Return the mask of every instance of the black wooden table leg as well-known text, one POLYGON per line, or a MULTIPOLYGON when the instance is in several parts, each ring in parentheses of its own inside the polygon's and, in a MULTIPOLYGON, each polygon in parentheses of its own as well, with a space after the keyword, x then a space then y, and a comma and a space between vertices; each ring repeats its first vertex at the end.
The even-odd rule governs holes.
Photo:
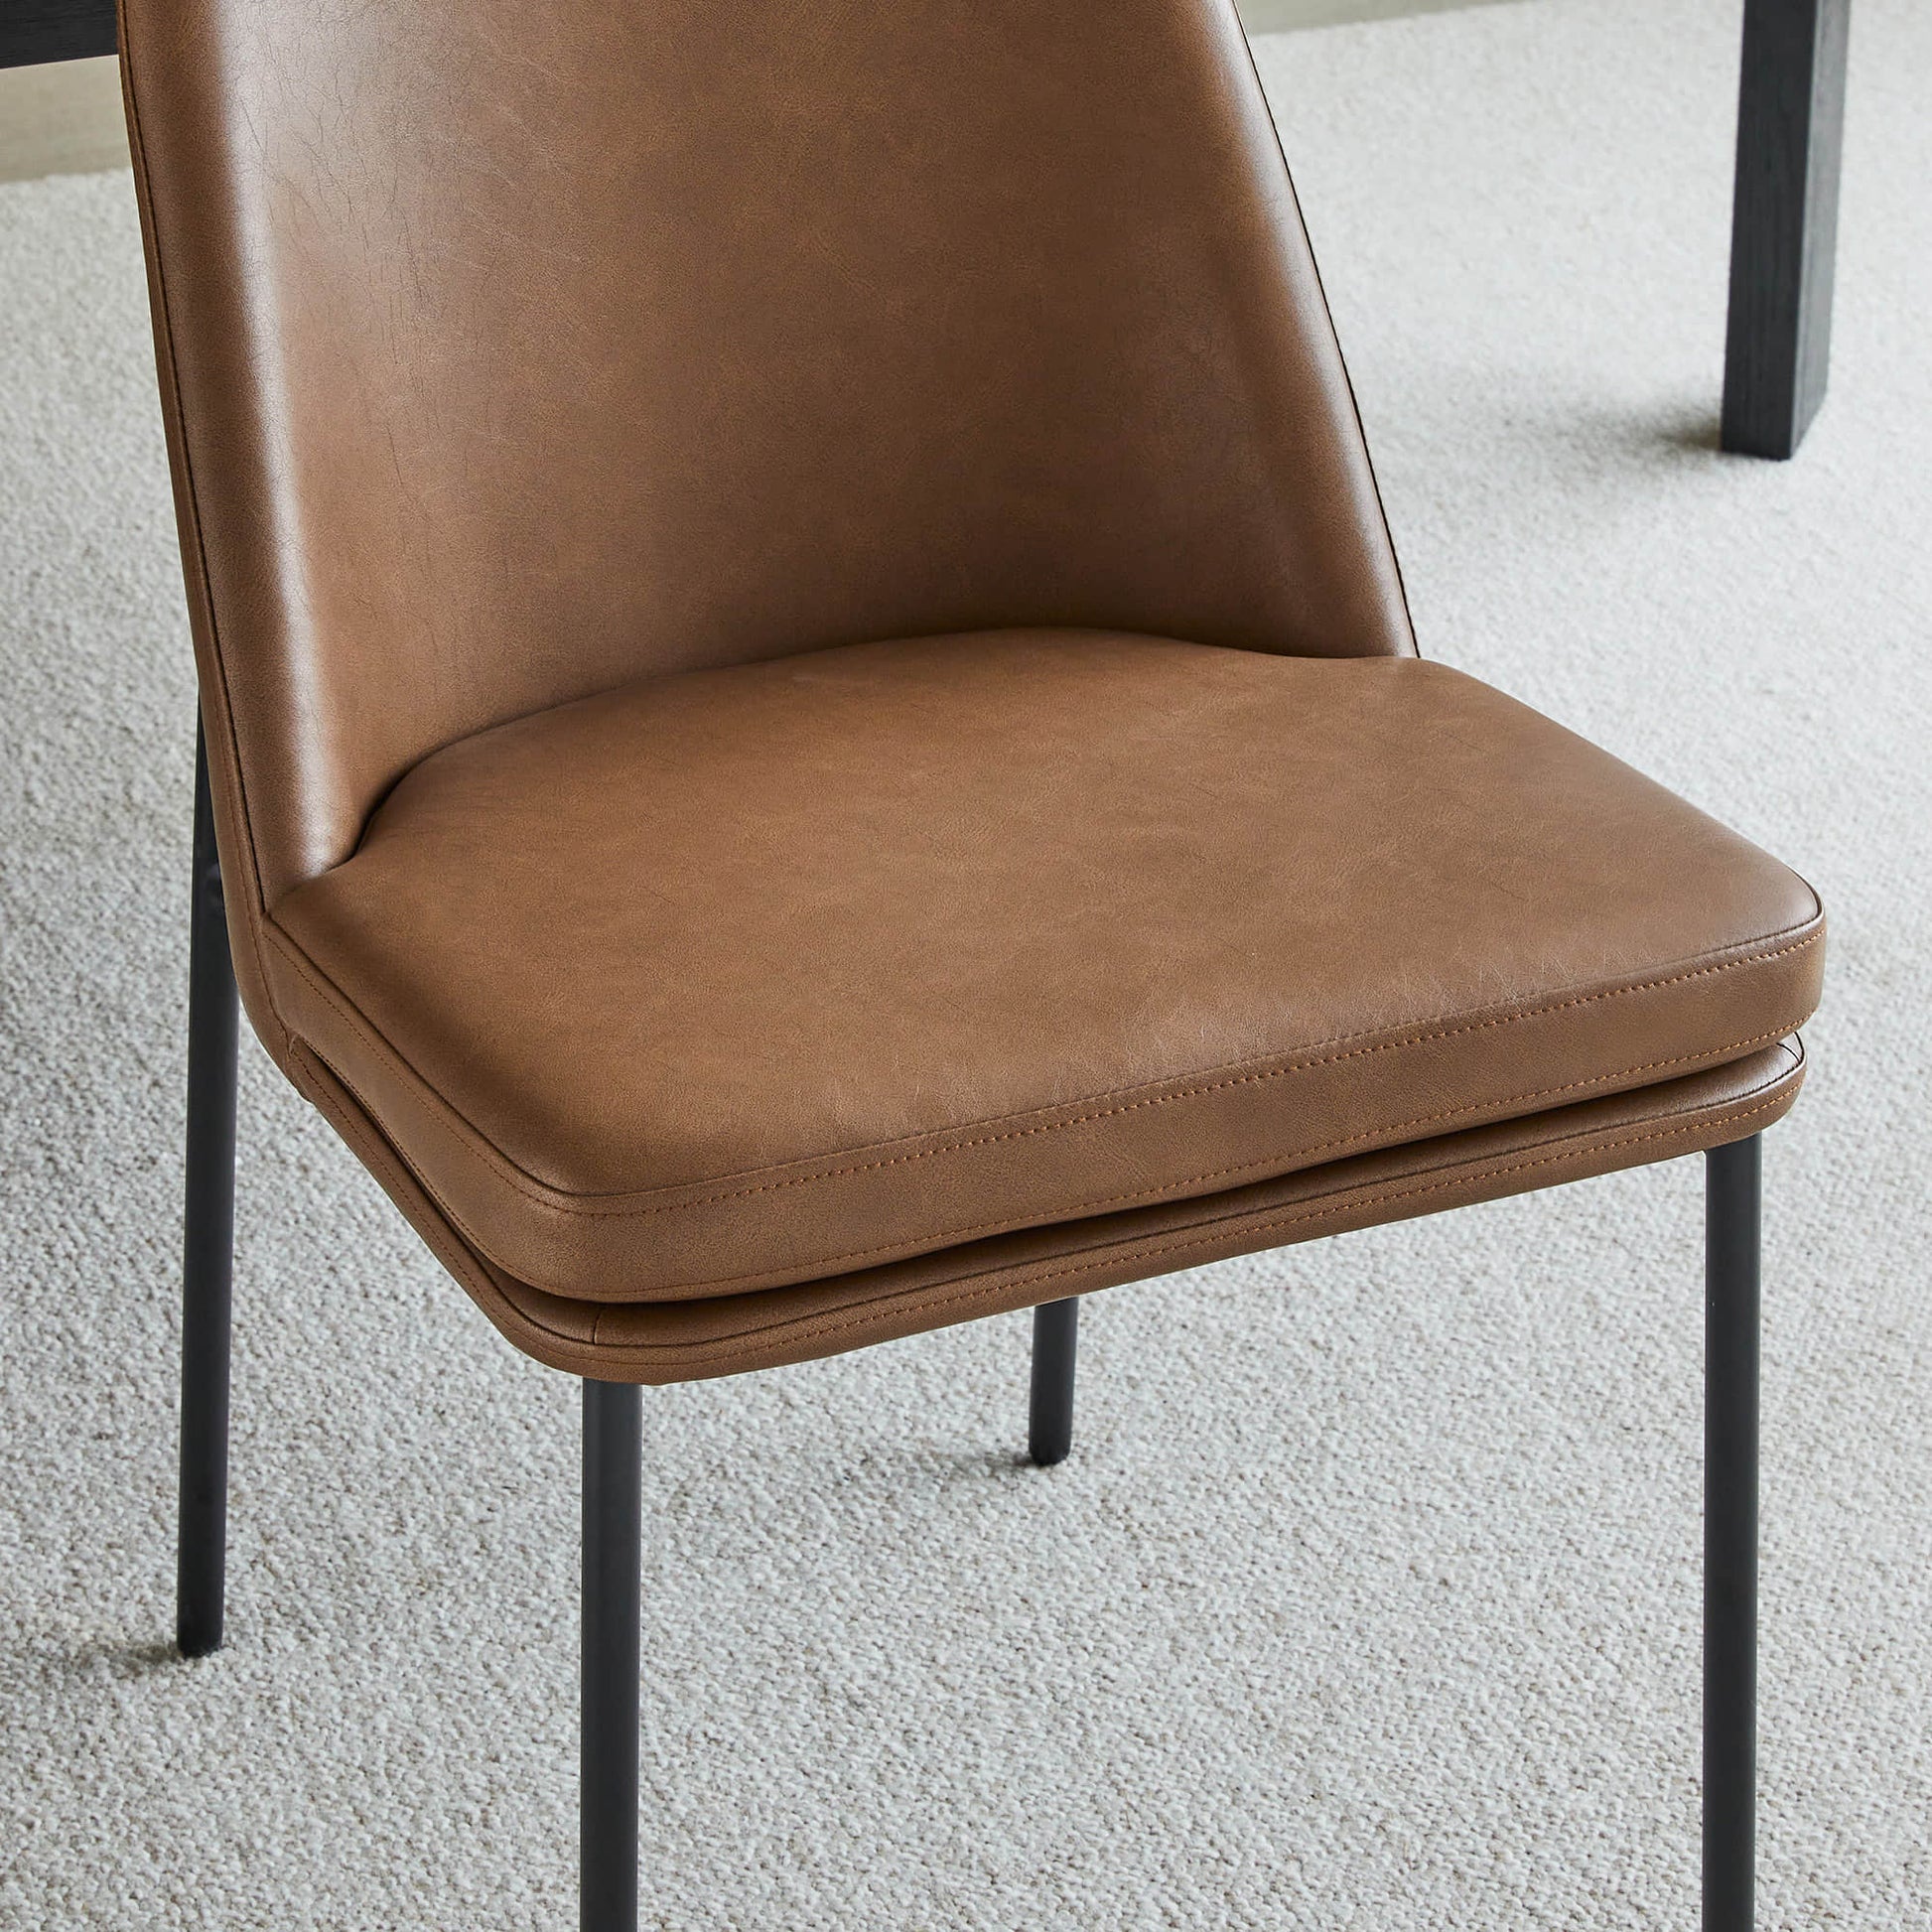
POLYGON ((1741 80, 1722 442, 1727 452, 1782 460, 1794 454, 1823 398, 1828 381, 1850 0, 1746 0, 1741 80))

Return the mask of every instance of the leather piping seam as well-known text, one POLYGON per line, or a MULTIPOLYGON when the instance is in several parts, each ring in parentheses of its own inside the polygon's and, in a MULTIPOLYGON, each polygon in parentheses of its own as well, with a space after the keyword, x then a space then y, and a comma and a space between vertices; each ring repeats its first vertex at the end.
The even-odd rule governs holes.
MULTIPOLYGON (((362 1112, 396 1164, 465 1244, 488 1267, 499 1268, 511 1279, 518 1279, 512 1271, 494 1260, 488 1248, 463 1216, 405 1154, 380 1124, 379 1115, 358 1087, 332 1061, 315 1047, 300 1044, 298 1050, 315 1060, 362 1112)), ((523 1284, 547 1294, 538 1283, 523 1284)))
MULTIPOLYGON (((1083 1218, 1109 1209, 1158 1206, 1188 1198, 1188 1190, 1207 1180, 1228 1180, 1244 1173, 1260 1179, 1280 1178, 1308 1169, 1281 1169, 1281 1155, 1176 1181, 1153 1194, 1138 1193, 1071 1203, 1045 1221, 1014 1221, 1008 1217, 870 1247, 821 1256, 811 1265, 818 1271, 853 1262, 917 1258, 973 1239, 1083 1218)), ((767 1282, 768 1269, 687 1283, 675 1297, 593 1302, 598 1307, 636 1307, 675 1301, 723 1299, 719 1291, 754 1292, 805 1285, 823 1275, 809 1275, 792 1282, 767 1282), (744 1283, 763 1281, 763 1289, 745 1290, 744 1283)), ((1704 1055, 1683 1056, 1548 1090, 1547 1094, 1562 1093, 1699 1059, 1722 1065, 1755 1047, 1793 1036, 1800 1021, 1704 1055)), ((390 1147, 418 1186, 459 1235, 481 1257, 514 1279, 521 1279, 508 1265, 494 1259, 487 1244, 392 1141, 390 1147)), ((306 1048, 373 1122, 379 1116, 349 1077, 316 1048, 306 1048)), ((1399 1133, 1403 1125, 1324 1144, 1307 1152, 1317 1155, 1378 1138, 1381 1132, 1399 1133)), ((1481 1103, 1423 1119, 1434 1123, 1509 1102, 1481 1103)), ((558 1293, 535 1283, 524 1284, 545 1293, 558 1293)), ((1518 1096, 1518 1100, 1542 1098, 1544 1094, 1518 1096)), ((1508 1117, 1484 1125, 1506 1125, 1508 1117)), ((1406 1143, 1388 1142, 1379 1151, 1406 1143)), ((559 1299, 589 1300, 564 1294, 559 1299)))
MULTIPOLYGON (((1347 1188, 1332 1189, 1296 1215, 1269 1221, 1268 1226, 1356 1211, 1385 1201, 1456 1186, 1474 1169, 1478 1182, 1502 1177, 1528 1167, 1553 1165, 1578 1154, 1604 1154, 1641 1141, 1680 1138, 1706 1127, 1726 1127, 1771 1111, 1795 1097, 1790 1085, 1804 1070, 1803 1048, 1785 1047, 1789 1064, 1760 1084, 1716 1107, 1684 1107, 1668 1118, 1677 1123, 1659 1132, 1579 1147, 1603 1130, 1580 1130, 1548 1145, 1558 1149, 1534 1162, 1484 1170, 1479 1155, 1452 1164, 1446 1176, 1421 1188, 1394 1189, 1346 1203, 1347 1188), (1731 1110, 1779 1086, 1787 1089, 1741 1115, 1731 1110)), ((844 1305, 843 1319, 803 1326, 781 1321, 735 1329, 699 1342, 602 1342, 597 1332, 606 1317, 619 1311, 608 1305, 595 1309, 590 1339, 546 1321, 506 1295, 476 1264, 479 1257, 465 1251, 461 1266, 438 1254, 443 1264, 502 1325, 517 1325, 571 1349, 604 1348, 626 1357, 678 1357, 704 1363, 750 1338, 782 1336, 809 1341, 865 1325, 864 1312, 892 1299, 887 1294, 844 1305)), ((355 1111, 340 1120, 341 1109, 310 1095, 372 1172, 389 1171, 441 1212, 443 1204, 431 1195, 363 1108, 359 1097, 308 1048, 298 1047, 298 1059, 314 1060, 328 1079, 338 1081, 355 1111)), ((1086 1260, 1052 1273, 1008 1275, 963 1299, 980 1302, 1062 1275, 1090 1273, 1115 1263, 1136 1246, 1134 1238, 1088 1250, 1086 1260)), ((1143 1257, 1154 1261, 1181 1247, 1214 1245, 1238 1224, 1246 1233, 1262 1229, 1236 1213, 1217 1216, 1204 1234, 1199 1224, 1168 1234, 1138 1237, 1143 1257)), ((947 1291, 974 1277, 962 1275, 929 1288, 918 1299, 899 1304, 904 1312, 920 1312, 947 1303, 947 1291)), ((982 1270, 980 1281, 1001 1272, 982 1270)))
MULTIPOLYGON (((978 1238, 1133 1206, 1154 1206, 1184 1198, 1204 1183, 1283 1177, 1321 1163, 1313 1158, 1379 1140, 1384 1149, 1412 1143, 1382 1137, 1400 1135, 1407 1126, 1447 1122, 1465 1115, 1625 1080, 1634 1074, 1653 1072, 1698 1060, 1721 1065, 1752 1049, 1790 1036, 1798 1022, 1704 1054, 1681 1056, 1502 1101, 1473 1103, 1462 1108, 1325 1143, 1291 1155, 1280 1154, 1167 1183, 1157 1189, 1075 1202, 1055 1210, 1048 1222, 1015 1222, 1011 1216, 820 1257, 813 1265, 818 1268, 930 1252, 978 1238), (1284 1169, 1283 1159, 1301 1164, 1284 1169)), ((767 1276, 770 1270, 756 1270, 685 1285, 693 1297, 741 1289, 743 1284, 767 1276)), ((1428 1140, 1438 1136, 1422 1135, 1411 1140, 1428 1140)), ((1497 1120, 1486 1124, 1503 1124, 1510 1116, 1497 1120)))
MULTIPOLYGON (((1379 1053, 1460 1037, 1635 994, 1655 991, 1746 967, 1765 965, 1816 944, 1821 928, 1790 944, 1487 1019, 1352 1047, 1378 1030, 1365 1030, 1301 1048, 1287 1062, 1241 1072, 1242 1062, 1206 1071, 1228 1076, 1164 1093, 1128 1088, 1114 1091, 1143 1096, 1114 1106, 960 1141, 948 1141, 889 1157, 676 1200, 638 1200, 634 1194, 560 1196, 511 1161, 457 1114, 461 1129, 444 1115, 456 1113, 277 926, 278 948, 298 975, 344 1019, 353 1033, 376 1056, 389 1058, 423 1089, 432 1104, 424 1116, 438 1125, 462 1153, 498 1169, 498 1177, 514 1192, 551 1213, 586 1218, 639 1218, 700 1208, 1067 1129, 1235 1087, 1268 1083, 1298 1073, 1379 1053)), ((1510 1106, 1699 1059, 1716 1062, 1793 1031, 1805 1016, 1774 1032, 1697 1053, 1656 1061, 1557 1087, 1491 1101, 1371 1131, 1380 1134, 1449 1119, 1480 1108, 1510 1106)), ((1791 927, 1750 944, 1763 945, 1799 928, 1791 927)), ((1350 1143, 1327 1143, 1292 1158, 1350 1143)), ((904 1146, 902 1141, 875 1144, 880 1147, 904 1146)))
MULTIPOLYGON (((1379 1140, 1383 1149, 1438 1137, 1424 1134, 1406 1141, 1383 1138, 1402 1135, 1410 1127, 1449 1122, 1467 1115, 1581 1091, 1697 1061, 1721 1065, 1751 1050, 1789 1037, 1801 1021, 1701 1054, 1684 1055, 1503 1100, 1476 1103, 1316 1145, 1285 1156, 1280 1154, 1163 1184, 1159 1189, 1080 1201, 1054 1213, 1054 1221, 1139 1205, 1151 1206, 1188 1197, 1189 1191, 1211 1181, 1232 1182, 1245 1175, 1255 1179, 1280 1178, 1322 1163, 1316 1158, 1379 1140), (1279 1165, 1284 1158, 1300 1164, 1286 1169, 1279 1165)), ((1009 1217, 915 1238, 915 1253, 931 1242, 944 1246, 1004 1231, 1019 1231, 1009 1217)), ((840 1264, 906 1252, 907 1242, 898 1241, 822 1257, 817 1265, 840 1264)), ((731 1289, 767 1271, 754 1271, 688 1285, 694 1291, 731 1289)), ((1513 1116, 1503 1115, 1490 1123, 1502 1125, 1513 1116)))
MULTIPOLYGON (((181 401, 182 385, 160 231, 141 131, 135 67, 123 0, 116 0, 117 40, 138 204, 152 246, 152 276, 159 341, 166 348, 165 414, 172 417, 185 496, 193 528, 195 589, 206 615, 208 646, 218 688, 221 734, 226 743, 239 808, 237 815, 246 858, 252 902, 242 920, 260 984, 266 989, 269 979, 260 930, 268 914, 245 780, 227 684, 187 416, 181 401)), ((280 1014, 275 1014, 285 1058, 291 1056, 295 1041, 280 1014)))
POLYGON ((346 1108, 309 1088, 300 1088, 367 1170, 394 1195, 385 1173, 403 1188, 421 1195, 433 1214, 442 1216, 454 1255, 416 1229, 437 1261, 508 1335, 519 1327, 566 1347, 580 1349, 595 1343, 595 1316, 590 1340, 537 1318, 508 1296, 491 1280, 488 1264, 469 1245, 470 1237, 440 1199, 429 1190, 367 1111, 365 1103, 320 1056, 298 1042, 292 1058, 299 1065, 312 1060, 326 1078, 339 1085, 350 1104, 346 1108))
POLYGON ((1382 541, 1381 547, 1393 576, 1408 650, 1373 654, 1422 658, 1405 575, 1389 521, 1385 499, 1368 441, 1353 380, 1342 351, 1332 312, 1288 159, 1280 125, 1269 103, 1252 43, 1236 18, 1235 26, 1255 93, 1272 134, 1282 176, 1333 358, 1354 428, 1354 451, 1373 499, 1382 541))
MULTIPOLYGON (((1137 1259, 1164 1260, 1170 1255, 1216 1245, 1234 1230, 1226 1224, 1240 1217, 1226 1217, 1213 1232, 1186 1232, 1183 1238, 1150 1238, 1137 1252, 1131 1242, 1068 1266, 1009 1276, 947 1304, 953 1306, 988 1300, 1017 1288, 1031 1288, 1097 1272, 1137 1254, 1137 1259)), ((1304 1207, 1291 1214, 1240 1223, 1240 1236, 1273 1232, 1333 1214, 1347 1215, 1456 1187, 1465 1176, 1460 1171, 1418 1186, 1396 1187, 1349 1201, 1330 1194, 1320 1205, 1304 1207)), ((1740 1113, 1722 1108, 1657 1131, 1600 1142, 1581 1152, 1597 1156, 1694 1134, 1703 1126, 1732 1127, 1777 1109, 1787 1097, 1782 1094, 1740 1113)), ((844 1318, 784 1331, 780 1324, 739 1332, 709 1344, 713 1353, 746 1336, 786 1332, 788 1341, 813 1343, 864 1325, 866 1316, 846 1311, 844 1318)), ((602 1344, 598 1331, 610 1310, 601 1308, 594 1322, 591 1343, 622 1354, 683 1353, 701 1361, 706 1357, 688 1343, 602 1344)), ((1581 1151, 1573 1149, 1482 1171, 1476 1178, 1483 1183, 1562 1163, 1581 1151)), ((903 1306, 905 1312, 922 1311, 947 1301, 944 1291, 958 1280, 903 1306)), ((1804 1063, 1796 1058, 1792 1066, 1736 1100, 1746 1100, 1791 1077, 1804 1063)))

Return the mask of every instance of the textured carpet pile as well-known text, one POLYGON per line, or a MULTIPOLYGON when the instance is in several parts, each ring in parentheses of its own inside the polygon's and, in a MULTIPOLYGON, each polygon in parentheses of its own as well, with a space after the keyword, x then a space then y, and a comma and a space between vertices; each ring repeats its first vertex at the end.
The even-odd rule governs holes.
MULTIPOLYGON (((1689 1927, 1696 1908, 1701 1172, 1688 1163, 1177 1277, 1088 1304, 1075 1459, 1049 1475, 1022 1467, 1028 1324, 1007 1318, 818 1366, 646 1396, 643 1804, 647 1923, 673 1928, 1689 1927)), ((12 1927, 551 1927, 574 1923, 577 1389, 503 1346, 251 1043, 242 1070, 230 1648, 190 1667, 168 1653, 192 692, 130 183, 121 173, 0 188, 0 1923, 12 1927)), ((1259 49, 1358 387, 1427 650, 1536 703, 1761 840, 1820 885, 1835 930, 1810 1091, 1767 1144, 1761 1923, 1768 1928, 1932 1926, 1932 1160, 1926 1059, 1932 1035, 1932 13, 1916 0, 1863 0, 1856 17, 1835 388, 1807 449, 1785 468, 1716 454, 1738 8, 1700 0, 1538 1, 1268 40, 1259 49)))

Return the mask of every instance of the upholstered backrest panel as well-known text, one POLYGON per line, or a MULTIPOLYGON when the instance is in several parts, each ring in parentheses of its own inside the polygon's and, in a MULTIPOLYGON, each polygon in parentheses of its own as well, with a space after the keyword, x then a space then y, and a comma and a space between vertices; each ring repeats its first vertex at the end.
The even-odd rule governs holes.
POLYGON ((1412 648, 1373 481, 1268 111, 1226 0, 466 0, 460 5, 264 0, 125 0, 123 32, 203 668, 263 901, 346 857, 385 789, 428 752, 497 722, 654 671, 744 661, 868 638, 1021 625, 1088 625, 1295 653, 1367 654, 1412 648))

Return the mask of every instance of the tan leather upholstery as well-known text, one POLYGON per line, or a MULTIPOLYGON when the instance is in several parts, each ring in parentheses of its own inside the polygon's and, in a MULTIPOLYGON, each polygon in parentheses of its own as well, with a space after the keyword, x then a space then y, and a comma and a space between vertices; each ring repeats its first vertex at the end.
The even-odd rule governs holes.
POLYGON ((483 734, 425 760, 378 809, 356 855, 277 906, 267 958, 279 1010, 400 1146, 447 1216, 490 1264, 549 1293, 605 1302, 725 1294, 808 1280, 1025 1226, 1220 1189, 1357 1152, 1654 1081, 1758 1049, 1788 1035, 1817 1001, 1818 906, 1802 881, 1627 767, 1471 678, 1413 658, 1302 659, 1095 633, 1026 632, 854 647, 747 667, 656 678, 483 734))
POLYGON ((546 1361, 640 1380, 757 1366, 1228 1253, 1725 1139, 1789 1105, 1799 1063, 1776 1045, 1816 1004, 1822 944, 1816 900, 1783 868, 1604 755, 1469 679, 1417 661, 1365 452, 1274 134, 1230 6, 1209 0, 822 6, 775 59, 763 9, 728 0, 339 10, 304 0, 124 0, 121 42, 237 973, 256 1029, 506 1332, 546 1361))

